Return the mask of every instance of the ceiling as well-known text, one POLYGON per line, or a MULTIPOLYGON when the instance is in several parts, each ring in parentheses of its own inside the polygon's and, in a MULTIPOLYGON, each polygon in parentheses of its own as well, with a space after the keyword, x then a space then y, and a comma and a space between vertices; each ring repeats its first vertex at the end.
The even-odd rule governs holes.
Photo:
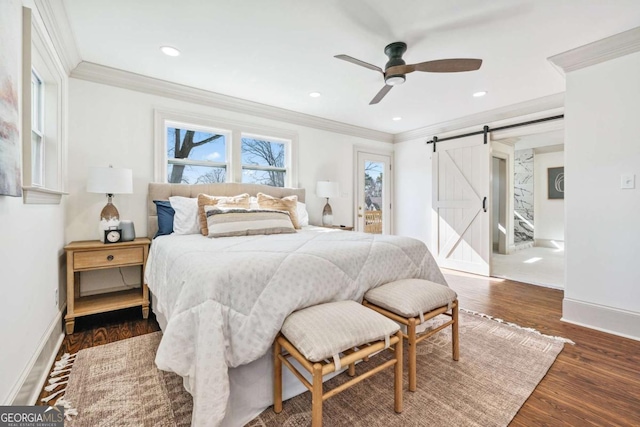
POLYGON ((83 60, 252 101, 393 134, 561 92, 565 89, 564 78, 545 58, 640 25, 640 2, 636 0, 412 0, 323 0, 247 0, 239 1, 217 0, 63 0, 80 55, 83 60), (369 102, 384 84, 380 73, 332 58, 338 54, 346 54, 383 68, 387 59, 383 51, 385 44, 403 40, 409 47, 404 59, 409 63, 452 57, 482 58, 484 62, 480 71, 454 74, 411 73, 405 84, 395 87, 378 105, 370 106, 369 102), (163 45, 175 46, 183 53, 178 57, 166 57, 158 48, 163 45), (481 99, 471 95, 481 89, 489 92, 481 99), (322 97, 310 98, 309 92, 320 92, 322 97))

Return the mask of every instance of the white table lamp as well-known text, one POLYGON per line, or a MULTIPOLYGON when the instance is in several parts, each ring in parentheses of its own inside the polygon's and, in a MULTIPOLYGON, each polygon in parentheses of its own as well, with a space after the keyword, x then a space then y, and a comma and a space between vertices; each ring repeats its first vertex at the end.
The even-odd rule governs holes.
POLYGON ((129 194, 133 192, 132 179, 132 169, 116 168, 110 167, 91 167, 89 171, 87 185, 87 192, 96 193, 102 193, 107 195, 108 200, 100 215, 100 240, 104 239, 104 231, 119 225, 120 221, 119 212, 112 202, 113 194, 129 194))
POLYGON ((322 222, 323 226, 333 226, 333 218, 332 211, 331 207, 329 203, 329 198, 338 197, 340 191, 338 182, 328 181, 318 181, 316 189, 316 195, 327 199, 326 205, 324 207, 323 211, 322 222))

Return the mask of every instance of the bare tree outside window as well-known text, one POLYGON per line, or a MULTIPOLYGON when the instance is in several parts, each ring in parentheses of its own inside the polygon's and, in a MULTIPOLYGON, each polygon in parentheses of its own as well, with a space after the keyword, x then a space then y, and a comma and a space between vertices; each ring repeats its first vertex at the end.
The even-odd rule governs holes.
POLYGON ((167 127, 167 134, 168 182, 173 183, 182 183, 187 184, 225 182, 226 178, 225 148, 226 140, 225 135, 209 132, 197 131, 172 127, 167 127))
POLYGON ((281 187, 285 187, 285 150, 284 143, 276 142, 266 140, 247 138, 242 138, 243 182, 249 182, 272 186, 281 187))

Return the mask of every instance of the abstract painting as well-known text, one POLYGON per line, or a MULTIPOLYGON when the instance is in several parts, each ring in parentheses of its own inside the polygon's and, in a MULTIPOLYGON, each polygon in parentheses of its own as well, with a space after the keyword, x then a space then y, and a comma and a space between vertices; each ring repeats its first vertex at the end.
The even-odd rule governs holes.
POLYGON ((564 199, 564 167, 555 167, 553 168, 548 168, 548 199, 564 199))
POLYGON ((22 8, 20 0, 1 0, 0 5, 0 139, 0 195, 22 197, 21 176, 21 162, 20 118, 18 88, 21 66, 21 40, 22 8))

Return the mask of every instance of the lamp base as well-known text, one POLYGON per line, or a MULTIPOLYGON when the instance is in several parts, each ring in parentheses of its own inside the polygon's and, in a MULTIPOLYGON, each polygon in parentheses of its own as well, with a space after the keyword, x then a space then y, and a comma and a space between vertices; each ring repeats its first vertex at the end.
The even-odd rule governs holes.
POLYGON ((119 213, 116 207, 112 203, 112 196, 113 195, 109 194, 107 203, 102 210, 100 216, 99 231, 100 241, 104 242, 104 231, 107 230, 118 227, 120 223, 119 213))
POLYGON ((325 205, 323 210, 322 221, 323 226, 327 227, 331 227, 333 224, 333 220, 332 209, 330 205, 329 204, 328 199, 327 197, 327 202, 325 205))

